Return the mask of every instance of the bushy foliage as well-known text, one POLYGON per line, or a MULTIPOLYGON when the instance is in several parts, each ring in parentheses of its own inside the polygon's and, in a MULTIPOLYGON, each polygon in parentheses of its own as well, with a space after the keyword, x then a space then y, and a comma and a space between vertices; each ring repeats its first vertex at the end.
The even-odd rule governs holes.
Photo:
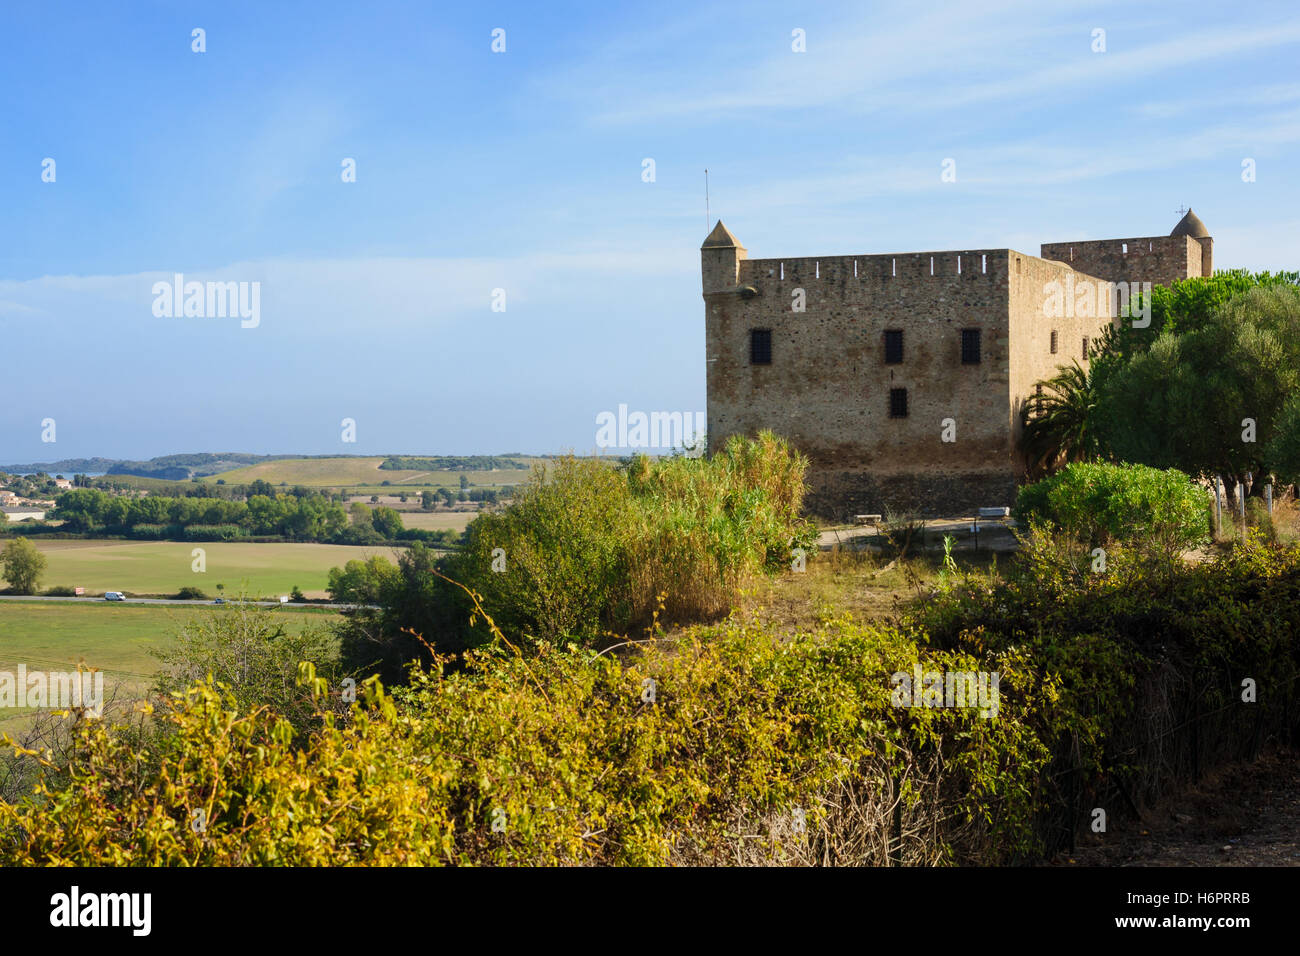
POLYGON ((23 595, 35 593, 47 566, 47 558, 25 537, 17 537, 7 543, 0 551, 0 576, 8 582, 13 593, 23 595))
POLYGON ((1022 408, 1020 447, 1025 456, 1029 475, 1039 476, 1053 472, 1061 465, 1069 462, 1094 460, 1100 456, 1101 448, 1096 432, 1096 400, 1090 374, 1076 361, 1069 366, 1061 368, 1055 376, 1037 384, 1044 390, 1042 394, 1026 402, 1022 408))
POLYGON ((1022 526, 1037 524, 1057 530, 1094 546, 1122 540, 1138 547, 1149 547, 1163 554, 1173 554, 1206 540, 1210 532, 1208 494, 1184 474, 1172 469, 1163 471, 1140 465, 1118 465, 1095 463, 1077 463, 1066 466, 1059 473, 1020 490, 1013 514, 1022 526))
POLYGON ((365 561, 354 559, 346 563, 343 568, 331 568, 328 574, 327 591, 333 601, 344 603, 372 604, 378 602, 398 576, 398 569, 381 555, 373 555, 365 561))
POLYGON ((1103 567, 1077 540, 1049 534, 1032 535, 1004 581, 995 585, 975 581, 911 609, 905 625, 940 648, 981 648, 992 654, 1012 647, 1028 652, 1041 668, 1058 676, 1070 727, 1081 748, 1075 758, 1096 775, 1128 773, 1154 798, 1170 779, 1200 767, 1205 754, 1223 753, 1230 759, 1244 759, 1269 733, 1291 741, 1300 730, 1293 694, 1300 677, 1300 547, 1284 548, 1254 536, 1205 562, 1179 565, 1173 574, 1140 551, 1120 546, 1108 549, 1103 567), (1243 698, 1243 680, 1270 691, 1248 705, 1243 698))
MULTIPOLYGON (((832 634, 785 643, 752 627, 724 626, 626 660, 577 650, 545 650, 535 657, 477 656, 469 669, 421 671, 394 700, 372 681, 345 722, 330 716, 297 748, 291 724, 266 707, 242 708, 212 683, 199 683, 159 711, 168 729, 147 752, 123 745, 102 722, 82 725, 74 764, 52 768, 68 782, 21 806, 0 805, 0 863, 153 865, 529 863, 660 864, 677 860, 727 861, 736 850, 732 827, 738 813, 750 821, 806 808, 810 831, 826 811, 818 796, 846 784, 865 794, 876 780, 908 781, 926 754, 942 758, 954 792, 917 777, 904 798, 913 811, 937 815, 937 804, 961 820, 979 820, 981 853, 998 841, 1005 850, 1026 837, 1036 773, 1049 755, 1031 722, 1051 696, 1014 654, 996 662, 1002 671, 1000 719, 986 720, 970 709, 892 707, 890 675, 919 661, 917 647, 896 632, 844 624, 832 634), (207 826, 196 833, 190 822, 201 809, 207 826), (656 683, 653 701, 644 700, 648 680, 656 683)), ((926 668, 978 669, 969 654, 925 653, 926 668)), ((930 863, 944 851, 920 838, 906 852, 930 863)), ((839 862, 888 862, 859 856, 839 862)))
MULTIPOLYGON (((1005 583, 968 581, 913 607, 898 628, 830 618, 817 631, 788 638, 736 619, 669 638, 660 633, 619 654, 547 645, 520 655, 504 637, 453 667, 441 656, 392 693, 370 679, 346 714, 315 666, 302 666, 285 698, 303 705, 299 722, 285 717, 282 707, 203 680, 166 698, 151 734, 103 720, 76 724, 73 743, 52 756, 21 747, 15 774, 38 765, 41 782, 32 796, 0 802, 0 865, 652 864, 705 862, 990 863, 1030 860, 1083 821, 1079 808, 1153 795, 1225 740, 1242 757, 1253 739, 1300 730, 1289 689, 1300 679, 1300 552, 1250 540, 1211 560, 1161 577, 1139 553, 1116 547, 1104 572, 1091 571, 1077 541, 1036 538, 1005 583), (999 672, 999 707, 990 719, 971 708, 897 707, 891 697, 894 674, 927 671, 999 672), (1259 683, 1258 703, 1241 700, 1243 676, 1259 683)), ((283 657, 271 683, 284 685, 283 657)))
POLYGON ((1201 478, 1223 475, 1235 483, 1273 471, 1287 405, 1300 393, 1300 291, 1293 283, 1274 281, 1252 285, 1244 277, 1214 283, 1201 279, 1175 285, 1175 290, 1158 290, 1157 299, 1171 299, 1162 330, 1123 328, 1109 339, 1113 351, 1098 358, 1093 367, 1097 430, 1103 446, 1120 459, 1163 468, 1175 467, 1201 478), (1189 295, 1199 289, 1200 299, 1189 295))
POLYGON ((559 459, 545 478, 540 471, 504 513, 480 515, 469 527, 464 548, 445 563, 444 574, 476 592, 505 631, 533 640, 576 639, 591 643, 603 633, 619 633, 648 622, 658 609, 667 621, 703 620, 725 614, 746 578, 788 569, 795 548, 815 549, 815 529, 799 515, 807 463, 782 440, 767 432, 753 439, 735 436, 712 459, 635 457, 626 470, 616 470, 596 460, 559 459))
POLYGON ((309 694, 297 685, 298 664, 309 661, 323 676, 338 677, 338 639, 325 627, 308 625, 298 632, 290 631, 276 614, 241 603, 231 604, 181 626, 174 641, 151 651, 161 665, 154 679, 154 692, 163 695, 182 692, 195 683, 211 680, 222 685, 224 696, 243 713, 260 706, 272 706, 298 730, 304 730, 317 710, 309 694))
MULTIPOLYGON (((139 497, 123 497, 95 488, 74 488, 59 495, 52 516, 64 521, 68 530, 79 533, 118 534, 147 539, 206 540, 232 540, 247 536, 274 536, 303 541, 333 541, 341 538, 347 526, 347 517, 341 506, 317 491, 297 486, 290 494, 278 493, 263 481, 252 484, 247 502, 202 496, 170 497, 154 494, 139 497)), ((385 516, 386 525, 392 525, 392 516, 385 516)), ((402 527, 397 516, 396 529, 402 527)))
POLYGON ((390 694, 372 679, 344 717, 314 667, 300 668, 297 691, 324 711, 305 736, 273 707, 243 704, 212 682, 199 682, 160 707, 157 735, 119 734, 107 720, 77 725, 75 746, 54 761, 30 750, 23 758, 43 765, 44 785, 33 797, 0 804, 0 863, 31 865, 661 864, 795 861, 840 863, 997 863, 1032 859, 1085 820, 1079 809, 1119 801, 1118 785, 1139 800, 1189 769, 1177 762, 1177 742, 1231 739, 1239 750, 1260 734, 1295 732, 1296 716, 1287 689, 1300 677, 1300 553, 1252 541, 1165 580, 1138 555, 1118 548, 1106 573, 1075 574, 1060 541, 1041 544, 1004 584, 968 583, 916 606, 900 626, 864 626, 842 617, 790 639, 737 620, 643 642, 623 655, 549 646, 521 656, 501 642, 453 668, 442 657, 390 694), (891 697, 895 673, 998 671, 999 711, 988 719, 972 708, 897 707, 891 697), (1258 703, 1240 700, 1243 675, 1259 682, 1258 703), (1185 728, 1206 713, 1218 714, 1193 735, 1185 728), (798 813, 807 832, 788 826, 798 813))

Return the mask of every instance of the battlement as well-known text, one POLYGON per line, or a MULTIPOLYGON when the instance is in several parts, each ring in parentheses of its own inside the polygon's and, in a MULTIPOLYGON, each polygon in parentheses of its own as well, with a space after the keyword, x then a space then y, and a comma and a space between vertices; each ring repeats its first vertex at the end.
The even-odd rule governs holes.
POLYGON ((846 283, 851 280, 864 281, 886 281, 894 279, 976 280, 1006 278, 1011 250, 1005 249, 954 250, 887 254, 759 259, 744 259, 739 264, 738 284, 753 284, 771 280, 781 283, 846 283))
POLYGON ((1041 246, 1041 258, 1063 262, 1075 269, 1112 282, 1148 282, 1165 286, 1186 278, 1212 275, 1212 237, 1199 237, 1179 233, 1168 236, 1156 236, 1050 243, 1041 246))

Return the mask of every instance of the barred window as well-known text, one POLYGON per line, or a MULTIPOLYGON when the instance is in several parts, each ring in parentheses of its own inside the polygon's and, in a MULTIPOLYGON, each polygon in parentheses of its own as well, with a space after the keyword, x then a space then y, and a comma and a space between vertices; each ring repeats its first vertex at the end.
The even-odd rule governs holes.
POLYGON ((770 365, 772 361, 772 333, 770 329, 751 329, 750 358, 752 365, 770 365))
POLYGON ((891 388, 889 395, 889 413, 891 418, 898 418, 907 417, 908 413, 908 396, 906 388, 891 388))
POLYGON ((1086 360, 1089 356, 1089 349, 1090 341, 1088 336, 1084 336, 1082 339, 1082 355, 1086 360))
POLYGON ((1050 350, 1051 354, 1057 354, 1058 350, 1058 330, 1052 330, 1050 336, 1050 350))
POLYGON ((885 364, 900 364, 903 360, 903 330, 886 330, 884 334, 885 354, 885 364))
POLYGON ((961 331, 961 360, 963 364, 979 364, 981 360, 981 333, 979 329, 966 329, 961 331))

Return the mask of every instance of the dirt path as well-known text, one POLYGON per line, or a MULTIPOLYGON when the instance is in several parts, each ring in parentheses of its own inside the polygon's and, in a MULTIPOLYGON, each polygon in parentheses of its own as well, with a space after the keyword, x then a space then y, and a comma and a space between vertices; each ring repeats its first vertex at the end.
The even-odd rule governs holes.
POLYGON ((1263 756, 1253 764, 1234 764, 1215 771, 1193 787, 1171 796, 1146 813, 1144 821, 1114 820, 1108 835, 1090 835, 1073 854, 1063 854, 1053 861, 1056 865, 1178 867, 1205 866, 1300 866, 1300 752, 1280 751, 1263 756))

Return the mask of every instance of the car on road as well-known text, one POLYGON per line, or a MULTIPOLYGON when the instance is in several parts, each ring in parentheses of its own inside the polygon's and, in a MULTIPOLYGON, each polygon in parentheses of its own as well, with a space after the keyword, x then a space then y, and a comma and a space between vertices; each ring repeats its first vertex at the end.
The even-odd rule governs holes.
POLYGON ((125 596, 123 592, 115 591, 109 591, 104 594, 104 599, 108 601, 125 601, 125 596))
POLYGON ((213 601, 213 604, 220 605, 224 605, 226 602, 224 598, 218 598, 213 601))

